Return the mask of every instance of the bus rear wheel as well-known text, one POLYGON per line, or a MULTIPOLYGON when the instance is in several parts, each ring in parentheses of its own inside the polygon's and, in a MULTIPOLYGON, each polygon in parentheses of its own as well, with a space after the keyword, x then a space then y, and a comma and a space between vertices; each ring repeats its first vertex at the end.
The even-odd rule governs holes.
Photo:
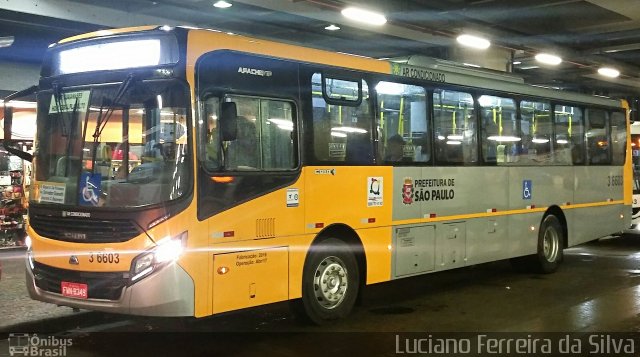
POLYGON ((538 243, 538 251, 536 257, 537 258, 535 268, 542 273, 551 273, 556 271, 563 259, 563 242, 564 240, 562 227, 556 216, 548 214, 542 222, 539 232, 538 243))
POLYGON ((563 243, 564 239, 562 226, 556 216, 550 214, 545 217, 541 223, 538 235, 537 249, 537 253, 532 255, 514 258, 510 260, 513 267, 520 272, 533 272, 546 274, 555 272, 563 260, 563 243))
POLYGON ((358 295, 359 285, 359 275, 357 263, 354 254, 346 243, 334 238, 329 238, 312 247, 304 265, 302 287, 302 298, 292 302, 292 310, 296 316, 304 321, 320 325, 335 320, 346 317, 351 311, 358 295))

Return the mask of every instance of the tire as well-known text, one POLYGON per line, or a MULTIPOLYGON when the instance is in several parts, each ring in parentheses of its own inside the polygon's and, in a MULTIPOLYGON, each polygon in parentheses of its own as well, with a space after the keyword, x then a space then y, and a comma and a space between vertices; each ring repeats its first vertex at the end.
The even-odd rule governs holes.
POLYGON ((556 216, 552 215, 548 215, 543 220, 540 226, 537 245, 537 254, 513 258, 510 259, 510 262, 515 271, 522 273, 542 273, 546 274, 555 272, 563 260, 563 245, 564 239, 562 226, 556 216))
POLYGON ((302 321, 320 325, 346 317, 352 310, 358 297, 359 283, 359 273, 356 259, 352 251, 346 243, 334 238, 329 238, 312 247, 306 259, 303 271, 302 290, 302 298, 291 302, 292 311, 296 317, 302 321))
POLYGON ((558 268, 563 259, 563 245, 564 239, 562 226, 556 216, 552 215, 548 215, 544 219, 541 224, 539 231, 538 238, 537 254, 535 255, 534 266, 538 272, 547 274, 555 272, 558 268))

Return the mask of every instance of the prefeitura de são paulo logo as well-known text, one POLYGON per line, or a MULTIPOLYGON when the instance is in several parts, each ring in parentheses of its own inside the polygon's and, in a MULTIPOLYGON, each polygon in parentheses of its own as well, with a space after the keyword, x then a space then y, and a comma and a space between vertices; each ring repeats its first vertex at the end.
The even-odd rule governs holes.
POLYGON ((403 204, 412 204, 413 202, 413 182, 412 178, 408 177, 406 177, 403 184, 402 189, 402 200, 403 204))

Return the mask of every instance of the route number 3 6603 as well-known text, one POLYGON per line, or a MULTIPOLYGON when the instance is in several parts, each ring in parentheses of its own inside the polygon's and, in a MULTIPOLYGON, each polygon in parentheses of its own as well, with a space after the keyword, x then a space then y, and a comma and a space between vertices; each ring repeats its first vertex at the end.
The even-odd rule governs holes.
POLYGON ((97 253, 91 252, 89 258, 89 262, 91 263, 98 262, 96 263, 107 264, 116 264, 120 262, 120 258, 118 253, 97 253))

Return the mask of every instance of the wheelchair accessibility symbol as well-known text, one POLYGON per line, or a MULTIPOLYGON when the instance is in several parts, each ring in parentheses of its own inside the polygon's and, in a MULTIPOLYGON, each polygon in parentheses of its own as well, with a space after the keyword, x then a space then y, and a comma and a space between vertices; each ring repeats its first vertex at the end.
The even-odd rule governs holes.
POLYGON ((99 203, 99 198, 101 183, 101 178, 100 174, 82 173, 80 181, 80 204, 87 206, 97 206, 99 203))
POLYGON ((523 180, 523 186, 522 195, 523 199, 527 200, 531 199, 532 195, 532 181, 530 180, 523 180))

